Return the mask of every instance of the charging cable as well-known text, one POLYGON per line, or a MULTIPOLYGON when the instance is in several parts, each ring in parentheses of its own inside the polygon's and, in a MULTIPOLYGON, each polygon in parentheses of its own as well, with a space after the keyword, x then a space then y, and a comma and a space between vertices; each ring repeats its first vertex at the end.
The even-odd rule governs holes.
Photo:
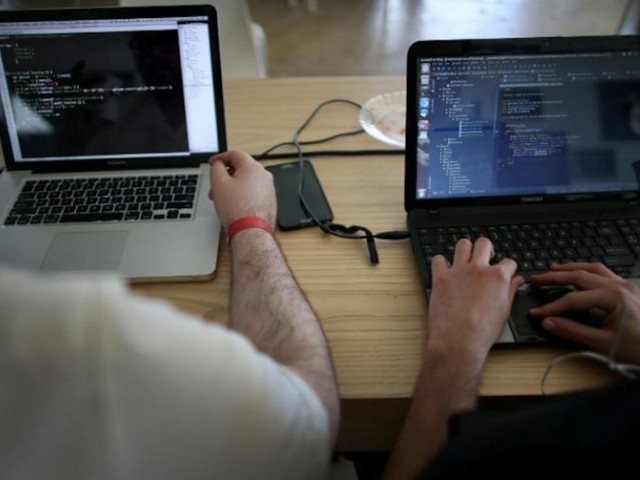
POLYGON ((554 366, 560 363, 571 360, 575 358, 585 358, 596 361, 605 365, 611 370, 631 380, 636 379, 640 374, 640 366, 629 364, 617 363, 616 358, 621 343, 628 319, 627 312, 627 305, 623 303, 623 309, 619 329, 609 352, 606 356, 595 352, 587 351, 576 352, 559 356, 553 359, 547 367, 541 381, 541 391, 543 395, 548 395, 545 389, 546 381, 554 366))
MULTIPOLYGON (((283 146, 293 146, 299 162, 299 170, 298 195, 301 206, 306 215, 326 234, 332 235, 340 238, 358 240, 365 239, 371 265, 380 263, 375 240, 400 240, 409 238, 409 232, 405 230, 387 231, 378 233, 374 233, 367 227, 360 225, 353 225, 347 226, 336 223, 320 221, 309 206, 304 195, 304 154, 302 146, 324 143, 338 138, 360 134, 364 132, 362 128, 336 134, 315 140, 301 141, 300 136, 321 110, 328 105, 338 103, 347 104, 359 108, 363 107, 356 102, 345 99, 333 99, 320 103, 296 131, 291 141, 276 144, 257 156, 258 159, 275 158, 270 156, 272 151, 283 146)), ((400 151, 391 151, 395 154, 404 152, 400 151)))

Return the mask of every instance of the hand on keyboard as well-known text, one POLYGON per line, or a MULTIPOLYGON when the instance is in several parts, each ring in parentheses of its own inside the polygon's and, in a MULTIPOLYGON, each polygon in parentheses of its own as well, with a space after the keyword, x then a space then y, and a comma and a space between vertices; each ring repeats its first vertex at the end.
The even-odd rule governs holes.
POLYGON ((625 280, 601 264, 570 263, 572 264, 553 265, 550 272, 532 277, 530 282, 535 286, 556 285, 574 285, 578 290, 565 295, 553 302, 531 311, 531 315, 543 319, 542 326, 553 334, 571 341, 582 343, 593 350, 605 354, 609 354, 619 335, 620 342, 615 359, 640 364, 640 288, 635 284, 625 280), (602 310, 608 313, 601 327, 597 328, 579 323, 563 317, 563 312, 589 309, 594 308, 602 310))
POLYGON ((453 226, 430 227, 419 230, 423 251, 428 262, 439 253, 452 260, 456 242, 462 238, 467 238, 472 242, 481 237, 485 237, 492 241, 495 251, 495 255, 492 262, 497 263, 504 258, 510 258, 518 263, 518 272, 528 280, 532 275, 547 271, 552 263, 602 263, 624 278, 630 277, 632 267, 640 256, 640 219, 634 218, 612 220, 511 224, 507 225, 453 226))
POLYGON ((490 265, 493 255, 493 245, 487 238, 480 238, 473 243, 465 238, 457 242, 451 266, 442 254, 435 256, 432 265, 433 288, 431 293, 428 321, 429 334, 428 348, 439 348, 482 364, 489 350, 501 332, 508 318, 515 292, 525 282, 521 276, 514 276, 517 265, 512 259, 504 259, 495 265, 490 265))

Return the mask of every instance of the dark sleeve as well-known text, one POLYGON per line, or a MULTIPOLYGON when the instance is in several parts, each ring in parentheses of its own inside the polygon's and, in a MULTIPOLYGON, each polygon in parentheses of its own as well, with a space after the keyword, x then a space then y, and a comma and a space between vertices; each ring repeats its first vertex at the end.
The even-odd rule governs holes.
POLYGON ((637 471, 637 464, 640 457, 640 381, 626 382, 589 392, 560 398, 536 407, 514 413, 487 416, 478 411, 456 418, 452 424, 453 438, 440 454, 436 457, 419 478, 426 479, 478 477, 486 474, 493 480, 503 478, 543 478, 547 477, 590 478, 601 475, 609 479, 613 473, 637 471))

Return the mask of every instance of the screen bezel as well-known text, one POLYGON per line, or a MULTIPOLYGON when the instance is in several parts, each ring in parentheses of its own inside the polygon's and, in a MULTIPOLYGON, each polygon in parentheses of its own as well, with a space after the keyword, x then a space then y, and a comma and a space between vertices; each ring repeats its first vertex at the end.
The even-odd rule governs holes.
POLYGON ((206 162, 212 155, 226 150, 227 146, 219 40, 217 16, 215 8, 210 5, 185 5, 187 6, 145 7, 109 7, 82 9, 30 10, 0 11, 0 22, 25 22, 124 19, 137 18, 166 18, 206 16, 208 20, 210 49, 211 55, 218 142, 218 151, 192 153, 182 156, 152 156, 140 158, 122 156, 114 159, 42 161, 16 162, 11 147, 8 128, 3 108, 0 108, 0 138, 7 170, 28 170, 36 172, 59 171, 80 171, 159 168, 194 167, 206 162))
POLYGON ((417 117, 418 113, 417 100, 418 82, 419 76, 418 67, 419 59, 427 57, 466 57, 495 55, 514 56, 519 55, 589 53, 627 51, 640 51, 640 36, 586 36, 582 37, 549 37, 470 40, 457 40, 421 41, 413 43, 407 53, 407 85, 405 167, 404 207, 407 212, 416 209, 437 209, 448 206, 474 206, 503 205, 529 203, 549 203, 587 201, 618 200, 637 201, 640 190, 627 190, 614 192, 598 193, 546 194, 508 196, 466 197, 443 199, 420 199, 416 197, 418 132, 417 117))

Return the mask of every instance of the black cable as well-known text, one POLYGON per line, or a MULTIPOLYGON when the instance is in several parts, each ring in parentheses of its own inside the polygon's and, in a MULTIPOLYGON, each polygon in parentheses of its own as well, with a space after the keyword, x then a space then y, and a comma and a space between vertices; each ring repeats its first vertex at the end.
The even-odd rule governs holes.
MULTIPOLYGON (((314 145, 349 136, 353 136, 364 133, 364 129, 360 128, 350 131, 339 133, 318 139, 302 141, 299 140, 299 136, 315 117, 321 109, 330 104, 335 103, 345 103, 356 107, 357 108, 362 108, 362 104, 346 99, 330 99, 319 104, 298 129, 294 135, 294 141, 287 141, 276 144, 259 154, 251 156, 259 160, 294 158, 299 157, 299 151, 280 154, 271 154, 272 151, 284 146, 292 146, 296 147, 295 141, 298 137, 297 145, 302 146, 314 145)), ((315 156, 330 156, 343 155, 347 156, 368 155, 395 155, 404 153, 404 149, 372 149, 368 150, 345 150, 323 151, 313 151, 304 153, 306 157, 315 156)))
MULTIPOLYGON (((327 105, 335 103, 345 103, 353 106, 361 110, 362 105, 358 103, 348 99, 339 99, 331 99, 323 102, 317 106, 314 110, 298 129, 294 135, 294 141, 298 140, 299 136, 313 120, 318 113, 323 108, 327 105)), ((361 127, 356 130, 342 133, 332 136, 335 138, 342 136, 347 136, 365 132, 361 127)))
MULTIPOLYGON (((325 150, 307 151, 303 154, 306 158, 322 156, 370 156, 374 155, 378 156, 389 155, 402 155, 405 151, 401 149, 365 149, 363 150, 325 150)), ((274 160, 281 159, 298 158, 298 152, 289 152, 277 154, 264 153, 252 155, 255 159, 260 161, 265 160, 274 160)), ((288 145, 293 145, 293 142, 283 142, 275 146, 270 148, 269 151, 273 150, 277 147, 288 145)))
POLYGON ((299 138, 301 134, 324 106, 334 103, 345 103, 362 109, 360 104, 350 100, 340 99, 333 99, 321 103, 309 116, 297 130, 291 142, 283 142, 265 151, 260 157, 264 157, 277 148, 284 145, 292 145, 296 150, 295 154, 298 158, 300 168, 298 188, 298 196, 303 210, 323 232, 340 238, 351 239, 365 239, 371 264, 379 264, 379 257, 375 242, 376 238, 388 240, 401 240, 409 237, 409 231, 389 231, 376 234, 366 227, 359 225, 347 226, 340 224, 319 221, 307 203, 304 194, 304 155, 302 149, 302 145, 316 144, 345 136, 355 135, 363 132, 362 129, 336 134, 323 139, 301 142, 299 138))
MULTIPOLYGON (((294 142, 298 139, 300 135, 313 120, 320 110, 327 105, 334 103, 346 103, 354 106, 358 108, 363 108, 359 103, 346 99, 332 99, 323 102, 317 106, 311 114, 307 117, 303 123, 297 130, 294 135, 294 142)), ((358 128, 358 129, 346 132, 342 132, 326 137, 318 139, 305 141, 297 141, 297 145, 310 145, 324 143, 339 138, 357 135, 365 132, 362 128, 358 128)), ((295 144, 292 142, 282 142, 271 147, 263 152, 258 157, 262 158, 267 155, 272 151, 282 146, 295 144)))

